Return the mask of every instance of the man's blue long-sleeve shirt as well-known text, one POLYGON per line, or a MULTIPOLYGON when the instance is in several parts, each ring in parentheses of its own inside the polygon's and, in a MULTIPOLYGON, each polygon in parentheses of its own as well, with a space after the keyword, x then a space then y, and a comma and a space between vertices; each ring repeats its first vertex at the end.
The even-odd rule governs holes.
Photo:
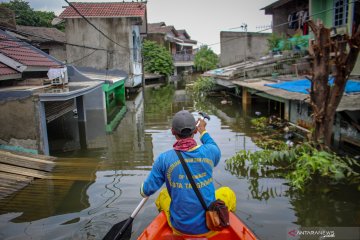
MULTIPOLYGON (((141 190, 142 195, 149 196, 156 192, 165 183, 171 199, 170 210, 170 218, 172 226, 180 232, 188 234, 203 234, 210 230, 206 227, 205 212, 188 179, 175 150, 169 150, 159 155, 155 161, 149 175, 143 184, 141 190)), ((221 154, 220 150, 209 134, 205 131, 200 138, 203 145, 194 148, 188 151, 181 152, 196 184, 202 195, 208 207, 215 199, 215 190, 212 177, 213 169, 219 162, 221 154)))

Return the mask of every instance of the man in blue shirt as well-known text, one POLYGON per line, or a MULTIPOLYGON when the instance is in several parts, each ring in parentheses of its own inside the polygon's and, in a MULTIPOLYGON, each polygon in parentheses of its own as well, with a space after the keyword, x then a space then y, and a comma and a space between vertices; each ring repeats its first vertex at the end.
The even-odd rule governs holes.
POLYGON ((206 122, 200 118, 196 123, 194 116, 185 109, 175 114, 172 123, 172 133, 175 137, 176 141, 172 149, 160 154, 154 163, 151 172, 141 187, 141 195, 144 197, 154 194, 165 183, 167 188, 162 190, 156 202, 159 211, 164 210, 167 215, 169 224, 177 234, 185 234, 196 235, 209 233, 209 230, 206 226, 205 212, 188 179, 175 150, 180 150, 196 184, 202 195, 207 206, 218 198, 222 199, 227 205, 229 210, 235 211, 236 205, 236 197, 232 190, 226 187, 219 189, 215 196, 215 190, 212 177, 213 173, 213 169, 219 162, 221 155, 220 149, 206 130, 206 122), (199 131, 202 144, 199 147, 193 137, 199 131))

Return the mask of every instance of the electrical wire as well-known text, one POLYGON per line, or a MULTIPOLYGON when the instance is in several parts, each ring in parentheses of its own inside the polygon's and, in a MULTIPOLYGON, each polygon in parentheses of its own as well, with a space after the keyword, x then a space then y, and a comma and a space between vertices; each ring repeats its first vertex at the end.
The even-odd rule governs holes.
MULTIPOLYGON (((82 45, 71 43, 64 41, 60 41, 33 34, 32 34, 25 32, 8 28, 0 26, 0 29, 6 30, 8 31, 17 33, 22 35, 35 37, 50 41, 57 43, 63 44, 76 47, 85 48, 95 50, 108 51, 107 49, 95 47, 84 45, 82 45)), ((14 37, 14 39, 13 40, 8 38, 6 39, 10 39, 7 41, 11 41, 16 42, 16 41, 21 42, 25 42, 20 40, 19 40, 14 37)), ((3 41, 5 41, 4 39, 3 41)))
POLYGON ((120 44, 112 39, 108 36, 102 31, 98 28, 89 20, 82 14, 80 12, 74 5, 67 0, 64 0, 67 4, 77 12, 81 17, 95 29, 106 38, 110 41, 119 46, 125 49, 131 50, 131 48, 129 48, 120 44))
MULTIPOLYGON (((260 33, 265 31, 272 30, 279 27, 298 21, 299 20, 291 20, 293 21, 288 21, 271 27, 260 30, 261 31, 251 32, 252 33, 260 33)), ((309 15, 309 18, 325 13, 329 11, 335 10, 335 9, 343 7, 344 6, 337 6, 339 7, 334 7, 318 12, 311 15, 309 15)), ((244 36, 240 36, 225 40, 222 42, 217 42, 212 44, 208 44, 207 46, 211 46, 216 45, 230 41, 246 37, 244 36)), ((360 0, 355 0, 353 1, 348 3, 348 5, 358 2, 360 2, 360 0)), ((230 29, 242 28, 241 27, 240 25, 239 27, 229 28, 230 29)), ((305 21, 308 22, 309 20, 305 21)))
POLYGON ((96 52, 98 50, 95 50, 90 53, 86 55, 79 59, 75 60, 71 62, 65 63, 68 64, 72 64, 80 61, 90 56, 96 52))

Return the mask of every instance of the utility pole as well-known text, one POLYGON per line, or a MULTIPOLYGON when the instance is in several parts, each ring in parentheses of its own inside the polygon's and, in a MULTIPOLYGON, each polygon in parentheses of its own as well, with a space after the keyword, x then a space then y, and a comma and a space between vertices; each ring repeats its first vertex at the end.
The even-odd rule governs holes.
POLYGON ((245 65, 247 58, 247 44, 248 46, 247 41, 247 26, 249 26, 245 23, 244 23, 239 27, 244 30, 245 34, 245 39, 244 54, 244 79, 246 78, 245 65))
POLYGON ((247 25, 248 24, 244 23, 239 27, 244 30, 245 34, 245 40, 244 55, 244 62, 246 61, 247 57, 247 50, 246 52, 247 44, 247 25))

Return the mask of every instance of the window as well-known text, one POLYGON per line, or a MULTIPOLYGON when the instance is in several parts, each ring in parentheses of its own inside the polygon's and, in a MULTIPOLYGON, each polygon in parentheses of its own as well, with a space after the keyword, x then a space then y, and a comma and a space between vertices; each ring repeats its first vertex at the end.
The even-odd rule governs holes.
POLYGON ((132 38, 133 42, 133 58, 134 62, 137 62, 138 60, 138 49, 139 45, 138 47, 137 35, 135 31, 133 31, 133 40, 132 38))
POLYGON ((348 20, 348 11, 349 7, 348 4, 348 0, 334 0, 334 26, 336 27, 346 25, 348 20))

